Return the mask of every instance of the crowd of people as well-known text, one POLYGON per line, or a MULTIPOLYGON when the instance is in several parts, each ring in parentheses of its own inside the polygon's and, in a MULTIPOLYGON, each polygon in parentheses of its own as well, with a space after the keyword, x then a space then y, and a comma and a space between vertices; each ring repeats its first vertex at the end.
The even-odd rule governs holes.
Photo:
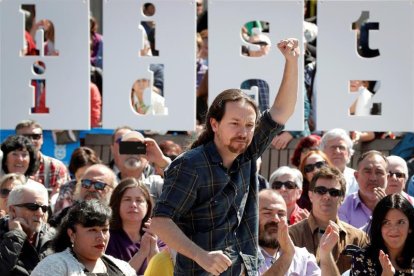
MULTIPOLYGON (((199 34, 198 76, 198 119, 203 129, 185 152, 180 145, 168 140, 160 143, 129 126, 120 126, 113 131, 111 149, 112 161, 108 164, 103 163, 93 149, 82 146, 73 151, 68 166, 42 153, 43 127, 34 120, 23 120, 16 125, 14 133, 1 142, 0 215, 0 275, 289 275, 414 275, 414 252, 410 247, 414 242, 414 195, 408 193, 407 185, 414 184, 405 159, 395 155, 386 156, 379 151, 371 150, 362 154, 355 168, 349 167, 354 144, 363 140, 340 128, 312 134, 311 109, 305 117, 306 131, 299 133, 283 131, 284 126, 294 112, 297 101, 300 47, 297 38, 282 39, 276 46, 285 59, 283 76, 276 98, 270 100, 267 88, 254 79, 245 86, 259 86, 259 102, 254 100, 240 89, 229 89, 220 93, 208 108, 206 104, 208 32, 203 28, 199 34), (258 174, 260 157, 269 146, 283 150, 293 137, 302 137, 296 147, 289 166, 278 167, 267 179, 258 174)), ((246 49, 246 56, 265 55, 271 46, 267 36, 257 32, 260 22, 252 22, 242 30, 246 40, 259 49, 246 49)), ((96 22, 91 20, 91 63, 100 70, 102 66, 102 38, 97 32, 96 22)), ((316 37, 315 25, 305 23, 306 52, 312 54, 312 43, 316 37)), ((153 24, 142 26, 148 34, 148 51, 156 53, 153 24)), ((55 55, 53 28, 44 22, 51 30, 48 36, 50 49, 55 55)), ((202 23, 204 2, 197 0, 197 14, 202 23)), ((144 10, 150 16, 156 11, 147 3, 144 10)), ((358 116, 360 107, 356 102, 351 112, 358 116)), ((143 111, 137 94, 137 112, 143 111)), ((305 102, 313 97, 307 90, 305 102)), ((162 96, 162 87, 153 92, 162 96)), ((310 67, 316 63, 308 56, 310 67)))

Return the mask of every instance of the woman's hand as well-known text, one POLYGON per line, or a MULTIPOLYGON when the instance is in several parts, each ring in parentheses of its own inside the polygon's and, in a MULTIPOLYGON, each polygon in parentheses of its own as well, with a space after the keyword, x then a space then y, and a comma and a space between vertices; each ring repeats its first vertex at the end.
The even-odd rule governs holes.
POLYGON ((148 260, 147 258, 148 263, 149 261, 155 254, 159 253, 159 249, 157 243, 158 238, 155 233, 153 233, 150 229, 150 225, 151 221, 150 219, 143 225, 145 226, 143 229, 145 232, 142 238, 143 239, 149 240, 149 250, 147 256, 148 260))
POLYGON ((383 252, 383 250, 380 250, 379 255, 379 260, 383 270, 381 276, 393 276, 395 273, 395 269, 392 264, 390 260, 388 255, 383 252))

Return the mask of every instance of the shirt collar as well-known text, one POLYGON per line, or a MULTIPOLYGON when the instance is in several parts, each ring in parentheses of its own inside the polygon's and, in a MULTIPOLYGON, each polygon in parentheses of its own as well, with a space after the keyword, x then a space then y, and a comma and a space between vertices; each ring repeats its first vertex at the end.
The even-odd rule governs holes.
MULTIPOLYGON (((308 223, 312 233, 319 230, 320 229, 312 212, 311 212, 308 218, 308 223)), ((337 216, 334 222, 338 225, 340 232, 345 232, 346 234, 346 231, 343 225, 337 216)))

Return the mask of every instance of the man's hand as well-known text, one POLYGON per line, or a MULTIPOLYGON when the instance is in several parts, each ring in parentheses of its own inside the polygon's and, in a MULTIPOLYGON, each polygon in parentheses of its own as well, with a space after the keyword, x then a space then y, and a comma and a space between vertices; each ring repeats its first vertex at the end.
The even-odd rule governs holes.
POLYGON ((154 139, 148 138, 144 138, 144 143, 146 144, 146 148, 147 152, 146 151, 146 156, 149 162, 152 162, 164 169, 166 167, 171 163, 171 159, 165 156, 154 139))
POLYGON ((298 40, 294 38, 289 38, 287 39, 281 40, 277 45, 277 46, 283 55, 285 56, 286 60, 297 60, 300 54, 300 49, 298 46, 298 40))
POLYGON ((301 209, 295 214, 294 218, 295 216, 295 223, 296 223, 304 219, 309 217, 310 213, 307 209, 301 209))
POLYGON ((293 137, 290 133, 285 131, 278 135, 274 137, 274 138, 271 143, 274 148, 280 150, 281 150, 285 149, 290 142, 293 138, 293 137))
POLYGON ((24 218, 12 218, 10 217, 8 224, 9 230, 20 230, 24 232, 28 235, 29 235, 30 229, 28 224, 24 218))
POLYGON ((384 198, 386 195, 385 189, 380 187, 376 187, 375 189, 374 187, 374 193, 377 200, 378 203, 382 198, 384 198))
POLYGON ((203 269, 210 273, 214 275, 219 275, 225 271, 230 267, 232 263, 230 259, 220 250, 218 251, 212 251, 210 252, 204 251, 200 254, 197 254, 194 259, 203 269))
POLYGON ((393 276, 395 273, 395 269, 392 264, 390 260, 388 255, 383 252, 383 250, 380 250, 379 255, 379 260, 383 271, 382 272, 381 276, 393 276))
POLYGON ((319 254, 321 259, 323 259, 327 257, 330 257, 332 250, 338 242, 339 238, 339 227, 335 222, 331 221, 330 220, 329 224, 321 238, 319 244, 319 254))
POLYGON ((278 240, 280 246, 281 252, 283 255, 285 253, 294 255, 294 251, 295 251, 293 242, 290 237, 289 234, 287 222, 284 220, 280 220, 278 224, 277 240, 278 240))

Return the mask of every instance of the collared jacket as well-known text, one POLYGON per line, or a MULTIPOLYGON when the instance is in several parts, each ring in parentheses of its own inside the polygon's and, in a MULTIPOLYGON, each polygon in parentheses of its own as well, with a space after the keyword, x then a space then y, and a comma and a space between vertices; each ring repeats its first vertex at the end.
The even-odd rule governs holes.
MULTIPOLYGON (((338 219, 334 222, 339 226, 339 240, 337 245, 333 248, 332 253, 341 274, 342 273, 351 268, 351 261, 352 257, 344 252, 345 247, 348 245, 355 245, 361 248, 367 245, 368 239, 366 233, 338 219)), ((320 237, 321 238, 320 229, 312 213, 311 213, 309 217, 289 227, 289 233, 295 246, 300 247, 305 247, 311 253, 315 255, 319 264, 319 255, 318 253, 320 237)))
POLYGON ((53 228, 49 228, 47 224, 43 224, 42 228, 38 234, 35 246, 31 245, 27 239, 26 233, 20 230, 13 230, 9 231, 8 224, 8 217, 0 219, 0 276, 17 275, 29 275, 36 265, 44 258, 53 252, 51 249, 51 241, 54 236, 55 232, 53 228))

